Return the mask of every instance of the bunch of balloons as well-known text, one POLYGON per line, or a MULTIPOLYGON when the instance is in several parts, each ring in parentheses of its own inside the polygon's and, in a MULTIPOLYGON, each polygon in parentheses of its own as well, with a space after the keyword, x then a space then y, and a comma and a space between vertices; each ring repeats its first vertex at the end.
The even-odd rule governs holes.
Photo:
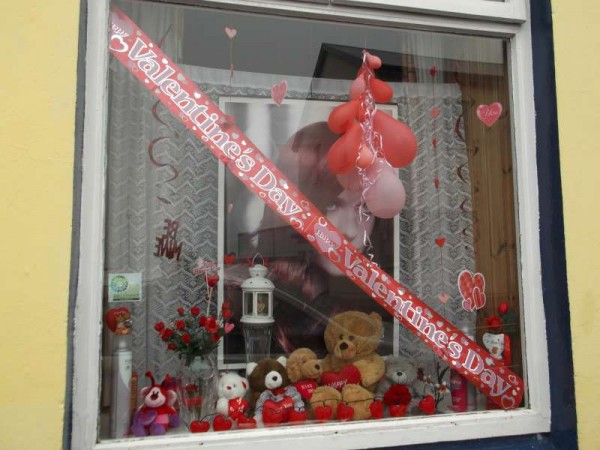
POLYGON ((381 59, 365 51, 363 55, 363 63, 350 89, 350 100, 334 109, 329 115, 328 125, 332 132, 341 135, 328 151, 328 166, 332 173, 336 174, 339 182, 346 189, 352 191, 362 191, 365 204, 374 216, 382 218, 393 218, 405 205, 405 190, 394 168, 406 166, 416 157, 417 143, 415 136, 407 125, 376 109, 375 103, 388 103, 393 95, 393 91, 387 83, 375 78, 374 71, 380 68, 382 64, 381 59))

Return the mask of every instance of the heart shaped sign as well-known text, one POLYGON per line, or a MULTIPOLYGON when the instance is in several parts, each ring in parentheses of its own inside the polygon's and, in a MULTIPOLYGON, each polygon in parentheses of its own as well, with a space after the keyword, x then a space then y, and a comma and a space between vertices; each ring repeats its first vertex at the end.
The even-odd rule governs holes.
POLYGON ((225 29, 224 30, 229 39, 233 39, 237 34, 237 30, 234 28, 225 27, 225 29))
POLYGON ((271 91, 271 95, 274 102, 279 106, 280 106, 285 98, 287 91, 288 85, 286 80, 284 80, 272 86, 271 91))
POLYGON ((345 367, 338 372, 323 372, 321 376, 321 386, 327 386, 332 387, 340 391, 347 384, 359 384, 361 380, 361 375, 359 370, 354 365, 350 365, 345 367))
POLYGON ((478 117, 487 127, 491 127, 499 118, 502 112, 502 106, 500 102, 496 102, 489 105, 482 104, 477 107, 476 113, 478 117))
POLYGON ((471 312, 483 308, 486 302, 485 287, 485 281, 484 276, 480 273, 473 274, 468 270, 464 270, 459 274, 458 281, 458 287, 463 299, 462 306, 466 311, 471 312))

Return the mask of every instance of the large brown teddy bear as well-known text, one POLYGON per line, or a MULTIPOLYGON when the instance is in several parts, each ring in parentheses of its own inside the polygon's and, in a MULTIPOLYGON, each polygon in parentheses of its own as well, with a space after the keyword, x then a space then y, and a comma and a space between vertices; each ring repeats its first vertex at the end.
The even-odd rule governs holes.
POLYGON ((385 373, 385 364, 383 358, 375 353, 383 333, 382 317, 376 313, 367 314, 356 311, 349 311, 337 315, 332 318, 326 328, 324 338, 328 354, 322 361, 321 387, 317 389, 310 400, 310 404, 313 411, 320 406, 326 406, 331 407, 333 415, 338 414, 338 419, 348 419, 352 412, 348 413, 348 407, 352 407, 354 413, 352 418, 356 420, 368 419, 371 415, 369 407, 374 400, 374 392, 378 383, 385 373), (345 417, 339 417, 341 412, 345 417))

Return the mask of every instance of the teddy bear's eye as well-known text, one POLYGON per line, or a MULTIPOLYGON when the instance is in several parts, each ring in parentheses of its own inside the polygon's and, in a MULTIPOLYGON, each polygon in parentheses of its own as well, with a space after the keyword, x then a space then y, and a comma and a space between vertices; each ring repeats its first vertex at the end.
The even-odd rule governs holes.
POLYGON ((340 340, 343 340, 344 339, 342 334, 340 334, 339 337, 340 340))
POLYGON ((350 337, 349 335, 349 340, 353 341, 355 338, 355 336, 351 335, 350 337))

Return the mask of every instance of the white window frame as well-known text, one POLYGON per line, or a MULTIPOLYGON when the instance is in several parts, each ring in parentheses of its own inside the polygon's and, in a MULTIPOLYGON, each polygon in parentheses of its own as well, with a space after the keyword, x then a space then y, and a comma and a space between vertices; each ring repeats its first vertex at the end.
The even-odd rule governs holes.
MULTIPOLYGON (((242 444, 247 449, 278 450, 287 444, 294 448, 301 438, 303 448, 358 448, 381 447, 537 433, 550 431, 550 399, 547 344, 542 292, 539 238, 539 222, 531 32, 529 22, 509 21, 501 14, 492 21, 466 19, 448 10, 448 4, 496 3, 483 0, 357 0, 383 8, 392 1, 398 5, 422 4, 421 13, 430 12, 425 5, 431 8, 445 4, 446 8, 433 15, 378 9, 339 7, 314 3, 291 3, 249 0, 177 1, 216 6, 234 5, 237 9, 287 12, 297 16, 389 26, 399 26, 437 31, 447 31, 508 38, 510 43, 509 62, 511 109, 513 124, 513 141, 516 182, 518 227, 521 282, 522 337, 526 359, 524 378, 529 408, 510 411, 500 410, 340 424, 336 423, 219 433, 179 434, 143 439, 136 438, 98 442, 101 361, 102 301, 104 239, 107 85, 109 0, 88 0, 84 138, 82 169, 82 198, 80 216, 79 271, 75 313, 72 449, 178 449, 197 448, 200 442, 204 447, 225 448, 242 444)), ((517 5, 517 0, 506 0, 505 5, 517 5)), ((494 9, 480 4, 481 11, 494 9)))

